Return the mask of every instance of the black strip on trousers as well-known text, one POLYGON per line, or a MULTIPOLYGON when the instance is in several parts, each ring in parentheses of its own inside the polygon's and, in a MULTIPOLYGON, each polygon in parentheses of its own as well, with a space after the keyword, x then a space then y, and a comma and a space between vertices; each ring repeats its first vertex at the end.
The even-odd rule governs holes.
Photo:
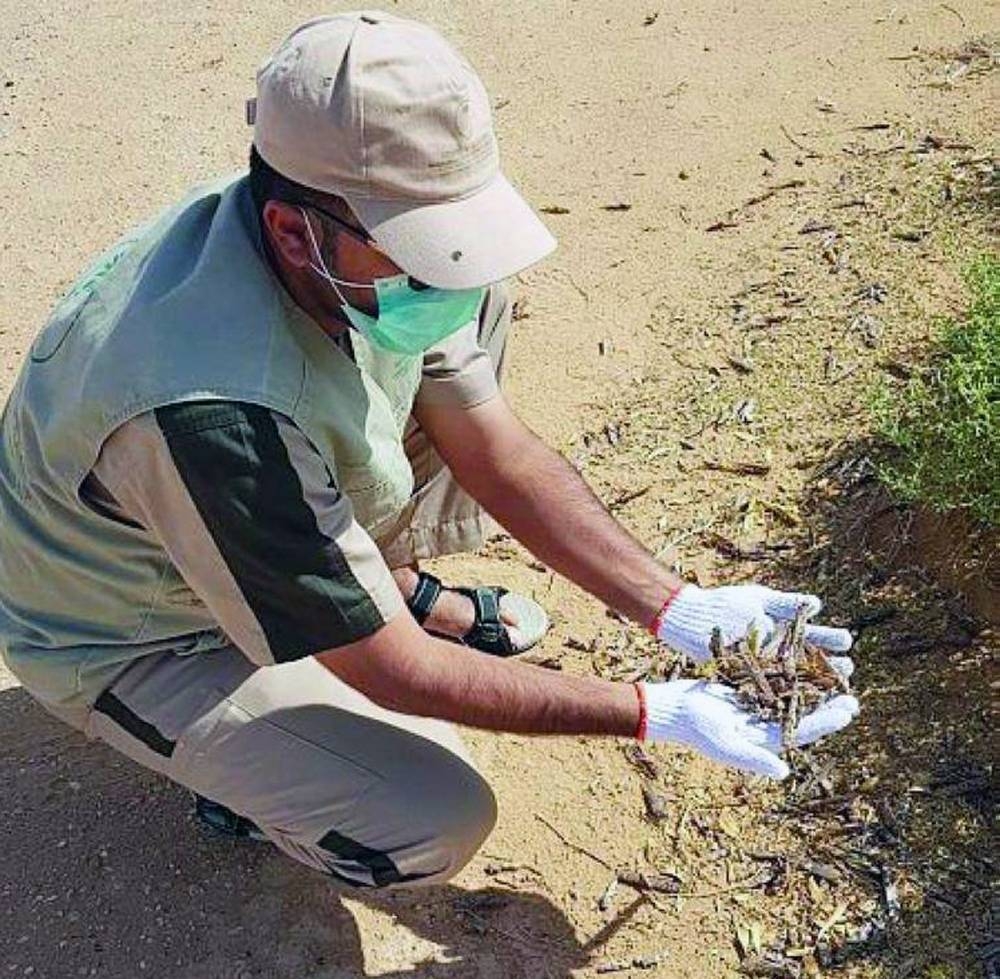
POLYGON ((141 718, 117 697, 106 689, 98 698, 94 705, 95 710, 108 716, 127 732, 158 754, 168 758, 172 757, 176 742, 167 739, 151 724, 141 718))
MULTIPOLYGON (((331 830, 319 840, 317 845, 339 859, 354 861, 368 869, 372 875, 374 886, 381 887, 418 879, 428 875, 424 874, 403 875, 389 856, 384 853, 365 846, 333 830, 331 830)), ((341 875, 331 868, 331 872, 340 877, 341 875)), ((357 881, 349 881, 356 885, 357 881)))

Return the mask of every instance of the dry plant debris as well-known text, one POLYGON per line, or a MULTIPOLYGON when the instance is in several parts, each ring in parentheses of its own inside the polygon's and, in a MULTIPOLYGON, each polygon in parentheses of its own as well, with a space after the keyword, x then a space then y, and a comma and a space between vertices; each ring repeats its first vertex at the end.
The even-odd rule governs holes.
POLYGON ((763 720, 780 722, 784 746, 792 747, 794 733, 800 719, 835 694, 849 691, 849 684, 829 663, 821 650, 805 640, 807 607, 802 605, 791 623, 778 627, 773 638, 762 647, 758 637, 752 630, 748 638, 723 647, 719 630, 714 630, 712 642, 715 659, 711 667, 716 679, 734 688, 739 702, 763 720))
MULTIPOLYGON (((600 404, 568 445, 605 501, 614 501, 628 525, 675 572, 704 586, 780 572, 812 584, 856 635, 866 706, 850 731, 795 756, 791 778, 777 786, 709 768, 670 748, 620 747, 633 842, 584 857, 597 933, 617 935, 604 964, 617 969, 657 945, 682 915, 702 914, 704 946, 720 955, 719 974, 872 979, 876 975, 972 977, 997 958, 996 928, 985 921, 998 864, 986 840, 996 781, 989 750, 988 685, 981 681, 1000 635, 982 636, 963 621, 917 567, 894 570, 908 533, 875 526, 906 517, 873 497, 874 469, 855 409, 866 387, 885 372, 919 370, 921 333, 914 326, 926 302, 947 298, 948 276, 928 287, 912 278, 914 255, 938 257, 949 242, 960 242, 963 254, 982 248, 992 226, 996 161, 961 128, 912 130, 878 113, 842 151, 823 145, 824 163, 837 171, 825 181, 809 173, 809 191, 787 190, 712 226, 737 242, 780 213, 786 239, 780 250, 747 244, 747 265, 760 273, 734 283, 725 301, 680 308, 664 300, 650 313, 651 340, 673 364, 667 379, 649 369, 600 404), (745 426, 733 409, 751 397, 758 402, 758 420, 745 426), (667 798, 665 819, 650 815, 645 787, 667 798), (900 242, 893 231, 926 229, 920 243, 900 242), (602 429, 609 421, 623 426, 614 445, 602 429), (625 504, 629 491, 649 486, 648 493, 625 504), (669 396, 674 413, 666 424, 662 407, 669 396), (821 319, 831 329, 819 334, 810 326, 821 319), (705 338, 692 355, 689 336, 705 338), (782 365, 795 362, 794 384, 782 365)), ((647 634, 610 615, 594 634, 579 634, 565 644, 566 668, 620 680, 656 682, 691 674, 689 666, 647 634)), ((837 694, 839 682, 806 646, 796 677, 820 689, 820 699, 837 694)), ((781 129, 805 160, 821 156, 811 136, 781 129)), ((565 842, 568 854, 590 841, 583 832, 565 842)))

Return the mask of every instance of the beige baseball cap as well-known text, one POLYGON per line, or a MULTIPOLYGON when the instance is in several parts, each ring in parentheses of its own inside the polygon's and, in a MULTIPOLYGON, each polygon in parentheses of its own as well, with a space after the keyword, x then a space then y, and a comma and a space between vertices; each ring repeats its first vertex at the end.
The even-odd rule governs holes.
POLYGON ((357 11, 312 19, 290 34, 257 73, 257 98, 248 102, 248 121, 254 125, 254 144, 265 161, 282 175, 306 186, 343 197, 379 248, 407 273, 438 288, 470 288, 499 281, 535 263, 552 251, 557 243, 542 222, 501 173, 488 96, 478 76, 465 59, 435 31, 423 24, 378 11, 357 11))

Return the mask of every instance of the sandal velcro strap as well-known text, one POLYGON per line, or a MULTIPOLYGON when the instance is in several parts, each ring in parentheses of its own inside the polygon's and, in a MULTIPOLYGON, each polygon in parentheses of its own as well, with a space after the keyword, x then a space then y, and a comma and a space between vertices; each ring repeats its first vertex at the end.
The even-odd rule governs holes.
POLYGON ((428 617, 443 588, 441 581, 435 576, 429 573, 421 571, 418 575, 418 584, 413 594, 406 602, 407 606, 417 623, 422 625, 428 617))
POLYGON ((475 612, 475 625, 461 638, 463 644, 494 655, 506 656, 516 652, 506 627, 500 620, 500 600, 508 591, 500 586, 483 586, 475 588, 458 588, 454 589, 472 600, 475 612))

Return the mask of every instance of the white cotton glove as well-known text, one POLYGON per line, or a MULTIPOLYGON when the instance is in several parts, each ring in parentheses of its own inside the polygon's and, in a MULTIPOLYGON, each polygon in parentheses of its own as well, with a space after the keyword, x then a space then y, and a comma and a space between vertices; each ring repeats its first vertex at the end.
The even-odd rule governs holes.
MULTIPOLYGON (((820 599, 813 594, 778 591, 755 583, 705 589, 688 584, 681 588, 658 618, 655 634, 662 643, 702 664, 712 657, 710 645, 713 629, 720 628, 723 646, 744 638, 755 626, 763 644, 771 636, 778 621, 791 621, 802 604, 807 605, 809 618, 817 614, 822 606, 820 599)), ((808 624, 805 631, 806 640, 828 652, 843 653, 850 649, 853 641, 849 630, 808 624)), ((846 678, 853 674, 853 662, 846 656, 828 656, 829 664, 846 678)))
MULTIPOLYGON (((789 767, 779 756, 783 749, 780 723, 758 720, 737 703, 733 690, 725 685, 702 680, 679 680, 663 683, 638 685, 645 708, 645 723, 640 735, 645 740, 656 742, 669 741, 689 746, 710 759, 747 772, 783 780, 789 773, 789 767)), ((845 728, 859 711, 857 698, 840 694, 801 719, 795 734, 794 745, 800 747, 845 728)))

